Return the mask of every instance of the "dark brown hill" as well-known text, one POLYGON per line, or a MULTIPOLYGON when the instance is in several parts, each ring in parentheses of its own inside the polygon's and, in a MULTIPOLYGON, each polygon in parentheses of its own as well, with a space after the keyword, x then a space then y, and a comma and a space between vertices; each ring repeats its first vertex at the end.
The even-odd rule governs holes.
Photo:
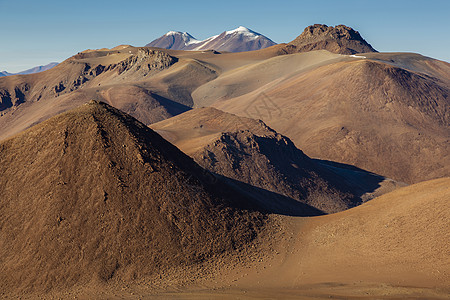
POLYGON ((267 126, 263 122, 223 112, 212 107, 192 110, 174 117, 151 125, 152 128, 193 158, 200 165, 210 171, 296 200, 314 207, 326 213, 332 213, 348 209, 381 194, 397 188, 397 183, 378 175, 363 171, 312 160, 296 147, 290 139, 276 132, 267 126))
POLYGON ((351 193, 350 189, 343 183, 333 178, 333 174, 316 164, 300 150, 287 138, 274 132, 268 135, 258 136, 249 131, 228 132, 222 133, 219 137, 192 156, 201 166, 213 172, 271 191, 278 193, 305 203, 327 213, 338 212, 360 204, 361 200, 351 193))
POLYGON ((215 256, 245 252, 266 227, 269 219, 260 213, 239 209, 249 205, 242 196, 210 180, 207 173, 176 148, 144 125, 133 118, 103 103, 91 102, 79 108, 52 118, 0 144, 0 294, 20 292, 44 292, 95 283, 139 280, 149 275, 162 274, 168 269, 202 263, 215 256))
POLYGON ((289 53, 304 52, 316 50, 327 50, 333 53, 344 54, 350 54, 372 52, 377 52, 373 47, 362 38, 358 31, 344 25, 330 26, 319 24, 315 24, 305 28, 302 34, 285 46, 285 50, 289 53))

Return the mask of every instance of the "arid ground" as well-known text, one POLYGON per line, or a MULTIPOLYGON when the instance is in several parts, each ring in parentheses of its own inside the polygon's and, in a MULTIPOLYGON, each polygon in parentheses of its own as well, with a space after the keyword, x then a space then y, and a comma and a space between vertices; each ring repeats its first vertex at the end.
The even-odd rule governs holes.
POLYGON ((312 25, 292 42, 250 52, 186 51, 123 45, 111 49, 89 50, 78 53, 50 70, 35 74, 0 77, 0 298, 155 299, 272 299, 450 299, 450 64, 414 53, 379 53, 349 26, 312 25))

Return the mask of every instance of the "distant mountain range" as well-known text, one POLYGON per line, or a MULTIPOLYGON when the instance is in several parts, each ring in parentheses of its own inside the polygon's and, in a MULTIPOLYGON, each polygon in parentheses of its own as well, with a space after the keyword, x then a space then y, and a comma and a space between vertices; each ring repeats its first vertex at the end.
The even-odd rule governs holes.
POLYGON ((276 43, 260 33, 255 32, 245 27, 241 26, 233 30, 221 32, 221 34, 210 37, 204 40, 198 40, 190 34, 186 32, 170 31, 159 38, 146 45, 148 47, 154 47, 177 50, 191 50, 195 51, 210 50, 234 52, 240 52, 257 50, 276 45, 276 43))
POLYGON ((21 75, 37 73, 45 71, 50 69, 54 67, 59 64, 56 62, 52 62, 48 64, 47 65, 34 67, 18 73, 10 73, 6 71, 4 71, 0 72, 0 77, 15 75, 21 75))

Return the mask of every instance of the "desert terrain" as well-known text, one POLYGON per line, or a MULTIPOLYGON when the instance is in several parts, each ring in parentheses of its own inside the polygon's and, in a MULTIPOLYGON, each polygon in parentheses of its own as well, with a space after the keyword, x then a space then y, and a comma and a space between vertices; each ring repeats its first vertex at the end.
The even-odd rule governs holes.
POLYGON ((284 45, 277 45, 257 51, 234 53, 216 53, 212 51, 184 51, 128 47, 117 50, 90 51, 78 54, 48 71, 36 74, 5 77, 0 79, 0 106, 2 110, 0 138, 5 138, 68 109, 76 107, 92 99, 106 102, 134 116, 147 125, 175 116, 192 108, 210 106, 241 116, 260 119, 279 133, 287 136, 306 154, 313 157, 352 165, 408 184, 449 175, 449 108, 448 103, 450 68, 448 63, 414 54, 376 53, 349 55, 336 54, 323 50, 281 55, 284 45))
POLYGON ((352 28, 342 25, 331 27, 317 24, 307 27, 294 41, 247 52, 191 51, 124 45, 80 52, 45 72, 0 77, 0 298, 99 299, 274 299, 450 299, 450 101, 450 63, 412 53, 379 53, 352 28))

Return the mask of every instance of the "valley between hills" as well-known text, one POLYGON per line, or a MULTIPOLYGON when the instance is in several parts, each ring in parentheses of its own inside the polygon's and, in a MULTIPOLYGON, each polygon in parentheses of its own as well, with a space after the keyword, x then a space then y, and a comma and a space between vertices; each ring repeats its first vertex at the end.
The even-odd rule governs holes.
POLYGON ((212 298, 357 299, 448 299, 450 276, 450 101, 450 63, 412 53, 379 53, 350 26, 309 25, 293 42, 279 44, 242 26, 200 42, 187 33, 171 32, 149 44, 164 48, 121 45, 114 48, 82 51, 44 72, 0 77, 0 297, 8 298, 208 299, 212 298))

